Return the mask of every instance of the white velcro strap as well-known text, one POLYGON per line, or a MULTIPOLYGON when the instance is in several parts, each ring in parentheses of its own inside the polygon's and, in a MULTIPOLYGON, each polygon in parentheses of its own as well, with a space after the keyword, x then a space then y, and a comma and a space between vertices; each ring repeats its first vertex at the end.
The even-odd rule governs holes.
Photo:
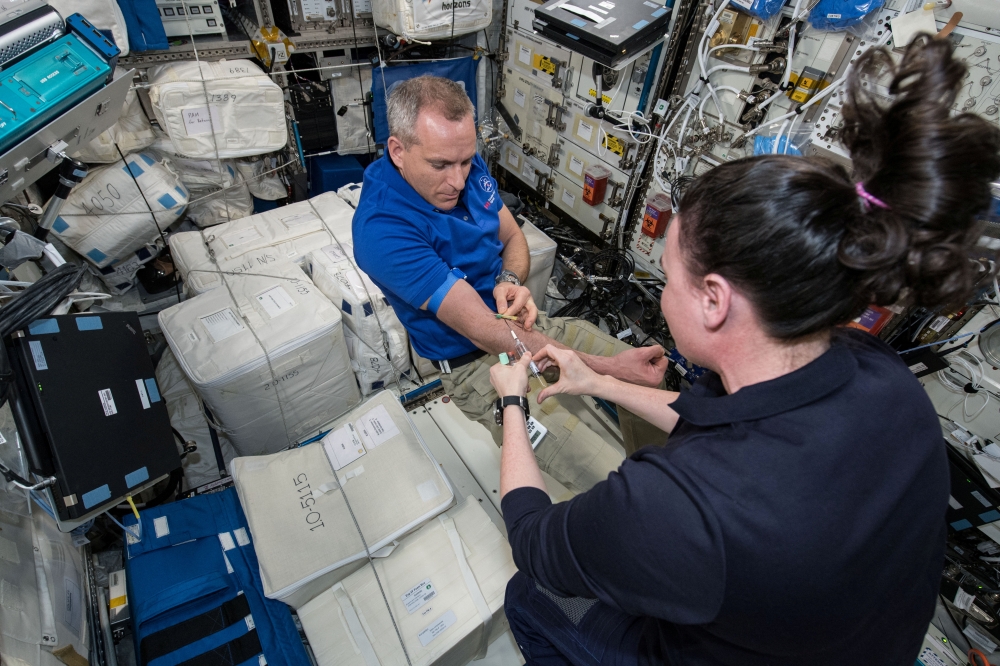
POLYGON ((474 660, 479 660, 485 658, 489 645, 489 640, 492 629, 493 617, 485 598, 469 565, 465 553, 465 549, 453 519, 446 514, 442 514, 438 518, 448 534, 467 588, 483 622, 483 630, 478 653, 474 660))
POLYGON ((342 584, 339 583, 332 588, 336 599, 345 617, 349 631, 358 647, 367 666, 382 666, 366 634, 354 607, 342 584))

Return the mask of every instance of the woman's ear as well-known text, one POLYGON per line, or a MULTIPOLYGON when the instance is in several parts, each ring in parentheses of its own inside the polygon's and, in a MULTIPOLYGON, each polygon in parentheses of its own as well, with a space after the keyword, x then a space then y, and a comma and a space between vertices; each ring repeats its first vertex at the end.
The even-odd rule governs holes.
POLYGON ((733 292, 731 284, 722 276, 713 273, 705 276, 699 289, 703 323, 707 330, 716 331, 725 323, 730 314, 733 292))

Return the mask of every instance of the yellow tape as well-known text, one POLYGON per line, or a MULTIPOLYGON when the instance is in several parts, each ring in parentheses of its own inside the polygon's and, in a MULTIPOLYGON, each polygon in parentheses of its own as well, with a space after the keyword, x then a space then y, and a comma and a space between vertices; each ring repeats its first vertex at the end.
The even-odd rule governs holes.
POLYGON ((111 599, 109 603, 110 608, 113 609, 122 606, 126 604, 126 596, 120 596, 111 599))
POLYGON ((133 512, 134 515, 137 521, 141 522, 140 515, 132 498, 129 494, 126 499, 133 512))

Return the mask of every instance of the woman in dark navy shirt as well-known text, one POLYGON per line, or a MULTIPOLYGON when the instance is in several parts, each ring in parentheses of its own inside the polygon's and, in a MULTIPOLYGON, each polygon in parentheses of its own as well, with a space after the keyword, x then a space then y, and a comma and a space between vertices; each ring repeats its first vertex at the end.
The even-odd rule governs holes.
MULTIPOLYGON (((942 569, 949 487, 946 457, 938 420, 921 386, 889 347, 865 333, 840 327, 873 303, 893 304, 905 294, 913 303, 931 307, 967 299, 974 275, 966 254, 978 236, 973 217, 990 202, 989 182, 1000 174, 1000 130, 971 115, 949 115, 965 70, 947 41, 920 37, 910 46, 897 67, 882 50, 860 57, 856 72, 878 67, 892 76, 890 106, 867 95, 855 77, 849 84, 842 137, 852 154, 854 174, 830 163, 794 156, 763 156, 722 164, 673 195, 679 207, 665 238, 663 312, 678 349, 688 359, 713 371, 681 395, 627 384, 592 372, 570 351, 547 347, 534 355, 542 366, 559 365, 560 381, 541 392, 538 401, 559 392, 606 397, 672 433, 666 446, 641 449, 592 491, 552 506, 532 455, 519 405, 503 407, 502 508, 519 574, 508 585, 505 612, 528 664, 912 665, 932 614, 942 569)), ((491 378, 501 397, 525 394, 525 357, 515 366, 495 366, 491 378)))

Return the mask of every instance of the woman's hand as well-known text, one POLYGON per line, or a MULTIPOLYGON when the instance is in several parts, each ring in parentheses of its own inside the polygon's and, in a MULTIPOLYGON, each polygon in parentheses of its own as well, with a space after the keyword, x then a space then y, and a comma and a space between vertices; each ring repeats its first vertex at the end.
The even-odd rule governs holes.
POLYGON ((588 367, 575 351, 566 349, 559 349, 552 345, 547 345, 537 352, 534 357, 540 369, 544 370, 549 367, 556 366, 560 369, 559 381, 542 390, 538 395, 537 402, 540 403, 550 396, 563 393, 574 395, 596 395, 603 375, 598 374, 588 367))
POLYGON ((518 362, 510 365, 506 365, 499 363, 495 364, 491 367, 490 376, 491 382, 499 397, 514 396, 525 396, 528 389, 528 365, 531 360, 530 354, 524 354, 518 362))

